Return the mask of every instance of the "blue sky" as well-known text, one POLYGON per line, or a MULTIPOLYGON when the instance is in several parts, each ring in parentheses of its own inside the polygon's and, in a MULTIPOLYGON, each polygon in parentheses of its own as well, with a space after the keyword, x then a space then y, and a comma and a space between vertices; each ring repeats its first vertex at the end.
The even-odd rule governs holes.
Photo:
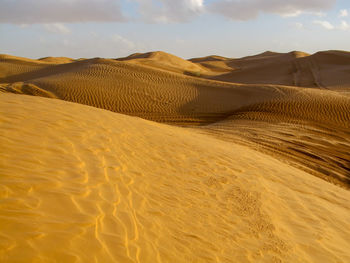
POLYGON ((297 50, 313 53, 318 51, 331 49, 348 50, 350 45, 350 0, 175 0, 0 0, 0 53, 35 58, 50 56, 65 56, 74 58, 87 57, 105 57, 112 58, 126 56, 132 53, 162 50, 186 58, 216 54, 228 57, 239 57, 255 54, 269 50, 279 52, 286 52, 297 50))

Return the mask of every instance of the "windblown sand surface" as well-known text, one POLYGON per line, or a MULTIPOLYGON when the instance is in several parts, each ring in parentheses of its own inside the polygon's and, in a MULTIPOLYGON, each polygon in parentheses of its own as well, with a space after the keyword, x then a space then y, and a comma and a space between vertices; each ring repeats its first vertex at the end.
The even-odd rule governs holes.
POLYGON ((284 54, 270 52, 240 59, 232 59, 215 56, 187 60, 162 52, 136 54, 120 59, 92 59, 46 58, 34 60, 4 55, 0 55, 0 162, 0 226, 0 261, 9 262, 313 262, 350 262, 350 74, 350 54, 342 51, 328 51, 310 55, 300 52, 284 54))

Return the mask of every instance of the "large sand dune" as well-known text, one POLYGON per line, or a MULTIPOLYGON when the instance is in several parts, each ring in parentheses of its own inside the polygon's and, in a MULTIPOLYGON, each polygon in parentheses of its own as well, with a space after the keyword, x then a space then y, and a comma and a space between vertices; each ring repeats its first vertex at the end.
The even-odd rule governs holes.
POLYGON ((96 262, 193 262, 345 262, 350 260, 349 218, 350 156, 350 54, 342 51, 327 51, 310 55, 302 52, 280 53, 269 52, 239 59, 211 56, 187 60, 162 52, 136 54, 120 59, 92 59, 46 58, 35 60, 5 55, 0 55, 0 87, 1 173, 0 194, 5 198, 0 207, 0 225, 5 225, 0 246, 0 261, 26 262, 37 257, 37 261, 88 262, 93 256, 96 262), (30 97, 22 94, 51 98, 47 99, 30 97), (150 121, 119 114, 141 117, 150 121))
POLYGON ((350 218, 349 191, 335 186, 281 162, 269 156, 239 145, 222 141, 182 128, 168 126, 73 103, 36 97, 7 94, 0 94, 1 146, 1 191, 0 220, 1 230, 0 261, 5 262, 302 262, 350 262, 350 218))

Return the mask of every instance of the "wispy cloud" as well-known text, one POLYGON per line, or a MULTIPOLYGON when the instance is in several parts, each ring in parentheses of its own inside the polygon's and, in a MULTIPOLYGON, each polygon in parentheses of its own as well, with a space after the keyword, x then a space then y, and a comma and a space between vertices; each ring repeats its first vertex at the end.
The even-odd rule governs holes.
POLYGON ((293 24, 295 28, 300 29, 304 29, 304 24, 300 22, 297 22, 293 24))
POLYGON ((53 23, 51 24, 45 24, 43 25, 44 27, 48 32, 62 34, 67 34, 71 33, 71 31, 68 27, 61 23, 53 23))
POLYGON ((233 20, 248 20, 256 18, 261 13, 268 13, 277 14, 283 16, 297 16, 304 13, 318 14, 322 14, 322 11, 330 9, 336 2, 336 0, 290 0, 286 2, 285 0, 247 0, 243 1, 239 0, 219 0, 214 2, 208 6, 208 11, 220 14, 233 20))
MULTIPOLYGON (((121 0, 0 0, 0 23, 27 24, 33 24, 40 23, 44 24, 55 23, 97 22, 123 22, 127 20, 122 12, 121 5, 121 0)), ((204 0, 128 0, 135 2, 139 5, 138 11, 142 20, 150 22, 183 22, 191 20, 197 15, 203 12, 204 8, 204 0)))
POLYGON ((328 21, 323 20, 323 21, 320 20, 317 20, 313 21, 314 24, 322 26, 324 29, 331 30, 335 29, 335 27, 328 21))
POLYGON ((322 26, 324 29, 329 30, 340 30, 345 31, 350 30, 350 24, 344 20, 339 23, 341 24, 335 25, 333 24, 328 21, 323 20, 325 21, 315 20, 317 21, 313 21, 314 24, 322 26))
POLYGON ((348 15, 348 11, 346 9, 342 9, 341 11, 340 9, 339 16, 342 17, 347 17, 348 15))
POLYGON ((135 48, 136 46, 136 44, 130 40, 120 35, 116 34, 115 34, 111 36, 112 41, 123 48, 129 49, 131 50, 135 48))
MULTIPOLYGON (((334 6, 337 0, 230 0, 219 0, 207 2, 203 0, 94 0, 0 0, 0 23, 25 24, 44 24, 67 23, 90 22, 124 22, 128 20, 123 14, 121 6, 122 1, 133 2, 138 5, 138 19, 149 22, 160 23, 186 22, 205 12, 218 14, 229 18, 233 20, 248 20, 256 18, 262 13, 276 14, 285 17, 293 17, 305 14, 321 15, 325 11, 334 6)), ((342 10, 340 14, 343 17, 347 16, 347 10, 342 10)))
POLYGON ((350 30, 350 26, 349 23, 345 22, 347 21, 342 21, 339 27, 337 27, 341 30, 345 31, 350 30))
POLYGON ((203 0, 148 0, 133 0, 139 3, 139 13, 141 14, 142 18, 149 22, 161 23, 180 22, 184 22, 192 19, 204 11, 204 4, 203 0))

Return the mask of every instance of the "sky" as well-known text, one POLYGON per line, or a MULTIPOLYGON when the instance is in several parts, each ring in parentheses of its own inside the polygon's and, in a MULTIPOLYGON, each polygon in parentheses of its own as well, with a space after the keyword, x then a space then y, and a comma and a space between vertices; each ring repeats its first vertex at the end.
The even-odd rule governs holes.
POLYGON ((350 50, 350 0, 344 0, 0 0, 0 53, 31 58, 38 58, 50 56, 62 56, 74 58, 104 57, 109 58, 123 57, 137 52, 162 51, 168 52, 186 59, 210 55, 219 55, 233 58, 257 54, 265 51, 288 52, 296 50, 312 53, 323 50, 350 50))

